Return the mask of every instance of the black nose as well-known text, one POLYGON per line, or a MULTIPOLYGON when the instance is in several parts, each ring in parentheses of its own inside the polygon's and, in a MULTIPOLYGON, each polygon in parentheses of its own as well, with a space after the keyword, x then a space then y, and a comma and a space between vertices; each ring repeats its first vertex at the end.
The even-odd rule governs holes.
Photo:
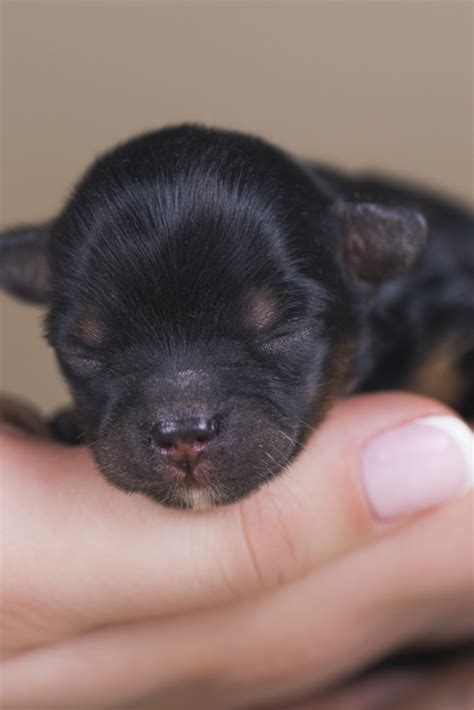
POLYGON ((191 474, 200 457, 206 450, 211 440, 215 438, 218 432, 218 418, 213 418, 197 418, 181 420, 169 419, 158 421, 153 430, 153 438, 159 449, 161 454, 170 461, 184 469, 191 474))

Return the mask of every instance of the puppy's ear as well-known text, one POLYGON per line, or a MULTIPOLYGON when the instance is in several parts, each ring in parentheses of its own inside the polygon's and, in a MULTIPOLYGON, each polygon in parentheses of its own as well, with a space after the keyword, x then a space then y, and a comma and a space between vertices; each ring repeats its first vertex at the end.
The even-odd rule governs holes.
POLYGON ((0 288, 23 300, 34 303, 48 303, 50 291, 50 273, 48 261, 50 223, 45 224, 28 226, 5 231, 0 234, 0 288))
POLYGON ((342 221, 344 234, 344 252, 350 268, 356 277, 367 282, 378 283, 401 275, 410 269, 427 242, 428 236, 428 225, 422 214, 415 210, 407 208, 364 202, 365 203, 345 204, 337 208, 342 221))

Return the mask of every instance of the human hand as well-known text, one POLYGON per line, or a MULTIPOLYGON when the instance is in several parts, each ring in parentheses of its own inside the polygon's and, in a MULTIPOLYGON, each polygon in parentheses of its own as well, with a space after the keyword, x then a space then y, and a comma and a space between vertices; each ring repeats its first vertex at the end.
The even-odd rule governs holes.
POLYGON ((9 708, 85 708, 126 706, 136 708, 249 708, 322 688, 404 644, 447 639, 471 632, 472 570, 470 566, 472 494, 460 495, 467 481, 467 459, 473 455, 462 424, 454 424, 457 439, 465 437, 464 456, 438 427, 443 418, 420 424, 420 418, 447 414, 442 405, 410 395, 389 394, 357 397, 338 404, 289 472, 244 502, 230 507, 199 513, 166 510, 139 496, 127 496, 103 482, 86 450, 65 449, 53 443, 4 432, 2 443, 2 491, 4 519, 3 652, 4 697, 9 708), (418 513, 451 496, 452 501, 424 516, 418 513), (363 478, 363 464, 374 473, 363 478), (369 503, 364 480, 373 499, 369 503), (417 490, 409 480, 418 480, 417 490))

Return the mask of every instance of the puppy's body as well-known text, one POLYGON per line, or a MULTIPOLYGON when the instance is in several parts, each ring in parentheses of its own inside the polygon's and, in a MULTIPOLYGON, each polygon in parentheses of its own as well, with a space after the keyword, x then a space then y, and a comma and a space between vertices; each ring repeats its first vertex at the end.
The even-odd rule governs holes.
POLYGON ((357 179, 299 162, 257 138, 185 125, 134 139, 101 158, 87 174, 60 216, 49 225, 7 233, 1 241, 0 283, 21 297, 48 303, 47 332, 85 422, 86 432, 105 477, 126 490, 141 492, 165 504, 190 508, 238 500, 280 472, 292 460, 336 397, 358 389, 403 387, 441 396, 467 414, 473 414, 474 247, 472 215, 448 202, 386 181, 357 179))
POLYGON ((314 174, 328 182, 344 200, 360 200, 402 205, 418 210, 426 217, 429 228, 429 240, 418 260, 408 272, 379 286, 374 292, 367 312, 369 345, 361 350, 359 373, 363 373, 358 390, 408 389, 437 398, 448 403, 468 418, 474 418, 474 219, 472 213, 455 202, 426 191, 392 180, 370 176, 351 177, 313 165, 314 174))

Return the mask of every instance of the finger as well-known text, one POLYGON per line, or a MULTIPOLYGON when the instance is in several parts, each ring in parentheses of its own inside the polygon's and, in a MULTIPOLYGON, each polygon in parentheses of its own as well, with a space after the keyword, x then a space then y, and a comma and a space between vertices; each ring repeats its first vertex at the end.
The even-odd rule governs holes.
POLYGON ((112 707, 118 703, 138 703, 144 698, 156 698, 150 707, 187 707, 223 710, 228 707, 251 707, 314 693, 373 664, 375 660, 405 645, 423 640, 449 602, 456 609, 462 600, 472 602, 472 567, 466 564, 472 545, 470 518, 472 500, 463 499, 400 530, 396 534, 353 552, 294 584, 234 606, 158 620, 150 620, 102 629, 6 660, 3 671, 3 690, 9 707, 30 707, 34 701, 47 708, 64 707, 66 701, 80 707, 112 707))
POLYGON ((274 710, 349 710, 389 710, 407 709, 407 698, 431 680, 429 673, 417 671, 407 672, 400 671, 380 674, 351 683, 340 688, 308 700, 279 707, 274 710))
POLYGON ((469 659, 442 667, 434 666, 433 668, 396 670, 374 673, 354 682, 314 698, 298 703, 292 703, 284 707, 278 705, 278 710, 349 710, 380 710, 383 706, 384 710, 471 710, 474 706, 474 659, 469 659))
POLYGON ((474 657, 471 656, 461 663, 456 663, 441 669, 437 669, 427 681, 403 703, 396 704, 393 710, 471 710, 474 706, 474 657))
POLYGON ((48 425, 44 417, 37 409, 30 404, 14 398, 3 395, 0 398, 0 426, 10 428, 30 434, 45 437, 49 437, 50 433, 48 425))
POLYGON ((365 459, 369 450, 369 469, 382 465, 382 474, 391 467, 377 460, 377 441, 382 437, 382 449, 393 451, 394 441, 385 442, 386 432, 395 432, 396 465, 386 489, 371 491, 375 504, 387 508, 386 492, 396 499, 390 510, 403 510, 412 491, 404 466, 413 475, 413 457, 421 474, 422 490, 433 467, 434 493, 414 489, 415 506, 408 505, 409 514, 465 490, 467 473, 466 457, 455 443, 464 430, 460 422, 454 439, 434 426, 419 425, 422 417, 447 413, 440 404, 412 396, 391 394, 359 397, 340 403, 310 441, 302 455, 284 475, 241 504, 198 514, 167 510, 139 496, 128 496, 104 483, 85 450, 80 452, 49 444, 5 438, 2 452, 5 531, 3 558, 5 574, 4 597, 13 610, 5 619, 23 619, 23 625, 14 622, 9 637, 21 646, 42 642, 100 624, 176 612, 229 601, 289 582, 360 545, 390 533, 404 519, 381 520, 362 485, 365 459), (431 452, 436 441, 439 445, 436 457, 431 452), (408 493, 400 500, 399 489, 408 493), (449 483, 443 489, 443 476, 449 483))

